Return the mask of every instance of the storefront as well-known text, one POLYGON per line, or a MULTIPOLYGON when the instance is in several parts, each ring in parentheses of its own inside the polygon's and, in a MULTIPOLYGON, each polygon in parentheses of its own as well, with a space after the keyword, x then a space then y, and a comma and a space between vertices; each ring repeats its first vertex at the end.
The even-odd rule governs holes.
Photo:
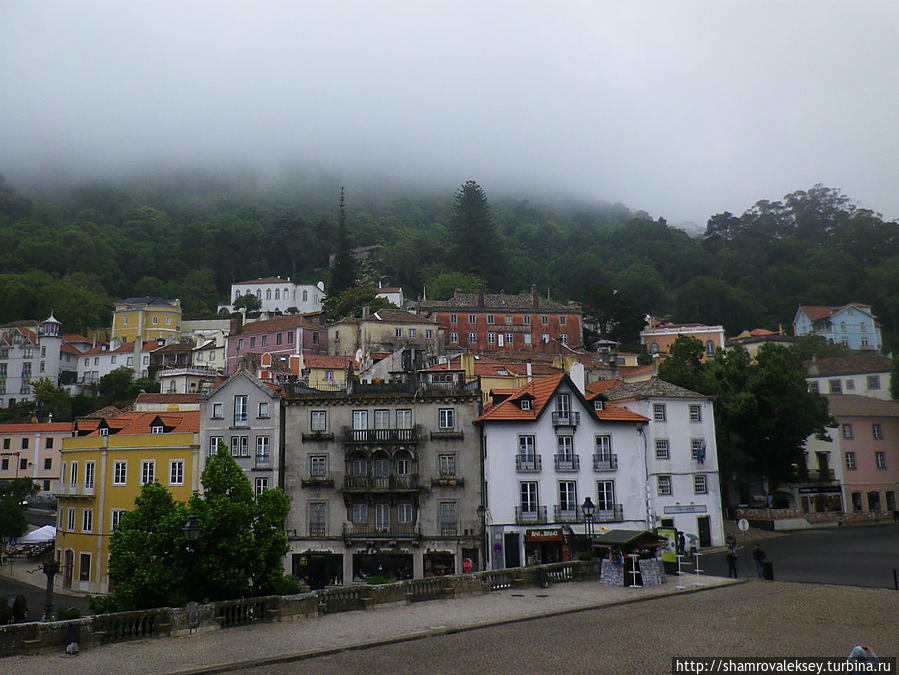
POLYGON ((527 565, 565 562, 571 560, 571 539, 562 528, 550 528, 528 529, 525 532, 525 559, 527 565))
POLYGON ((424 571, 424 577, 429 577, 451 575, 455 574, 455 554, 450 551, 429 551, 423 555, 424 571))
POLYGON ((832 486, 803 486, 798 488, 799 500, 800 507, 803 514, 828 512, 843 512, 841 488, 838 484, 832 486))
POLYGON ((414 567, 412 553, 387 551, 370 552, 366 551, 353 554, 353 582, 364 582, 373 577, 379 577, 392 580, 401 580, 412 579, 414 567))
POLYGON ((329 552, 308 551, 303 553, 296 553, 292 555, 292 574, 299 582, 307 584, 313 590, 320 589, 329 586, 339 586, 343 584, 343 555, 329 552))

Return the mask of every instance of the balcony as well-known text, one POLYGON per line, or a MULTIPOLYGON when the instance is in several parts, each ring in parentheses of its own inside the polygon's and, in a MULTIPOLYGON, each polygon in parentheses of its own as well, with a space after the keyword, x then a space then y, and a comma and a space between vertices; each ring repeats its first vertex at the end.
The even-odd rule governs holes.
POLYGON ((615 504, 610 508, 601 509, 598 505, 594 515, 594 522, 600 523, 607 522, 618 522, 623 521, 623 504, 615 504))
POLYGON ((323 525, 316 524, 314 525, 311 524, 309 527, 309 536, 312 537, 322 537, 322 538, 327 536, 326 527, 323 525))
POLYGON ((459 536, 459 527, 458 523, 439 522, 440 536, 443 537, 455 537, 459 536))
POLYGON ((552 414, 552 423, 554 427, 566 426, 573 427, 578 427, 580 420, 580 412, 574 411, 554 411, 552 414))
POLYGON ((344 441, 349 444, 401 444, 416 443, 418 439, 416 429, 412 428, 402 429, 354 429, 344 428, 344 441))
POLYGON ((835 474, 833 469, 811 469, 807 471, 809 481, 819 482, 834 481, 835 479, 835 474))
POLYGON ((325 487, 332 488, 334 485, 334 479, 328 474, 321 474, 301 479, 301 486, 304 488, 320 488, 325 487))
POLYGON ((557 472, 576 472, 580 469, 579 455, 575 454, 571 455, 557 454, 554 457, 555 468, 557 472))
POLYGON ((95 486, 86 487, 84 484, 77 484, 73 485, 69 484, 62 484, 55 494, 61 497, 95 497, 95 486))
POLYGON ((593 454, 593 470, 598 472, 607 471, 616 471, 618 467, 617 454, 605 455, 593 454))
POLYGON ((303 442, 320 441, 333 441, 335 437, 334 433, 330 433, 323 431, 314 431, 310 433, 302 433, 301 437, 303 442))
POLYGON ((268 455, 255 455, 255 461, 254 468, 256 469, 269 470, 273 468, 272 466, 271 457, 268 455))
POLYGON ((540 472, 542 469, 542 460, 540 455, 536 455, 532 456, 528 455, 516 455, 516 470, 519 472, 540 472))
POLYGON ((420 531, 414 524, 389 524, 385 526, 378 526, 366 523, 361 524, 349 523, 345 523, 343 527, 343 537, 348 542, 359 539, 392 539, 411 540, 418 539, 422 536, 420 531))
POLYGON ((559 505, 554 505, 554 523, 572 523, 583 522, 583 515, 579 506, 568 507, 564 508, 559 505))
POLYGON ((463 477, 449 476, 443 476, 443 475, 438 478, 431 477, 431 487, 464 487, 465 482, 463 477))
POLYGON ((346 475, 344 483, 344 491, 365 492, 392 491, 419 490, 419 474, 413 474, 386 476, 364 476, 346 475))
POLYGON ((537 506, 527 510, 519 506, 515 508, 515 522, 518 524, 545 524, 547 521, 547 506, 537 506))

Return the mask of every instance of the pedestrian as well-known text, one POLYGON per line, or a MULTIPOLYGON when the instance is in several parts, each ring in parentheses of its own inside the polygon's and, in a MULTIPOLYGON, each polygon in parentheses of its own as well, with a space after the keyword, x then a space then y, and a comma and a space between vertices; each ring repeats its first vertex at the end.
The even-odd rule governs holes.
POLYGON ((731 533, 726 536, 726 546, 731 549, 733 549, 736 547, 737 543, 736 537, 731 533))
POLYGON ((686 543, 685 537, 683 531, 678 534, 678 543, 677 545, 679 555, 685 555, 686 543))
POLYGON ((752 557, 756 564, 757 570, 758 578, 763 579, 764 577, 764 568, 763 564, 766 559, 766 555, 758 543, 755 543, 752 557))
POLYGON ((856 661, 869 662, 873 664, 879 664, 879 660, 877 656, 869 646, 855 645, 847 658, 848 661, 856 661))
POLYGON ((736 552, 734 548, 730 548, 726 556, 726 559, 728 567, 728 577, 731 578, 737 579, 738 577, 736 566, 737 560, 737 556, 736 552))

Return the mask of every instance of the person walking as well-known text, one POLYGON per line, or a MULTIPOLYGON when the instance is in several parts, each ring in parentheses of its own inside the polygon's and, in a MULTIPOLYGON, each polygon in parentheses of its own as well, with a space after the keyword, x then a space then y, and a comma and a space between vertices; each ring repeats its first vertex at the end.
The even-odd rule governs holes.
POLYGON ((763 564, 766 559, 766 555, 757 542, 754 546, 754 550, 752 556, 756 564, 758 579, 764 579, 764 566, 763 564))
POLYGON ((726 557, 728 568, 728 577, 731 578, 737 579, 738 577, 736 565, 737 561, 737 556, 735 548, 731 546, 728 550, 726 557))

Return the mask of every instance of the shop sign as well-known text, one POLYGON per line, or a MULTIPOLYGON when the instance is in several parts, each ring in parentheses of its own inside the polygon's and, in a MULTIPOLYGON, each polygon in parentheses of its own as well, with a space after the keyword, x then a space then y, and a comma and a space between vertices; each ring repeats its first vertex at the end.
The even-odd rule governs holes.
POLYGON ((798 487, 798 492, 802 494, 820 494, 841 493, 841 487, 837 485, 837 486, 798 487))
POLYGON ((542 529, 530 529, 526 530, 526 541, 531 542, 554 541, 562 541, 563 537, 561 528, 544 528, 542 529))
POLYGON ((664 506, 662 511, 666 514, 699 513, 707 513, 707 506, 703 504, 691 504, 689 505, 680 505, 664 506))

